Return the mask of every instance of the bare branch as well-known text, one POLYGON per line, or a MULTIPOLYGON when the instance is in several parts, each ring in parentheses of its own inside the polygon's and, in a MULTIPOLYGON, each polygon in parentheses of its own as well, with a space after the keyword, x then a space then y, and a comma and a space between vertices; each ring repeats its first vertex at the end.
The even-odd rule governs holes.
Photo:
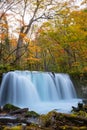
POLYGON ((0 10, 1 10, 0 19, 1 21, 2 18, 6 13, 7 12, 13 8, 15 6, 21 2, 21 0, 15 2, 13 1, 9 1, 11 2, 5 1, 1 2, 0 5, 1 3, 0 10))
MULTIPOLYGON (((8 60, 11 55, 17 51, 17 48, 16 48, 12 50, 6 58, 4 58, 5 63, 7 63, 8 60)), ((20 50, 24 48, 25 50, 25 46, 27 49, 27 45, 26 47, 25 45, 18 48, 20 50)), ((21 57, 24 53, 20 56, 21 57)))

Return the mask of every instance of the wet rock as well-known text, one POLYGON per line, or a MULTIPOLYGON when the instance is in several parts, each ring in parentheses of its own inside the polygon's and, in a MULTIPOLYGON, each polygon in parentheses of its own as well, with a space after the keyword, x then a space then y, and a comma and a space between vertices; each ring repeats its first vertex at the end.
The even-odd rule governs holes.
POLYGON ((78 112, 82 110, 84 110, 83 103, 78 103, 78 106, 76 107, 72 106, 72 112, 78 112))
POLYGON ((28 108, 24 108, 22 109, 18 109, 14 111, 12 111, 8 114, 20 114, 28 112, 28 108))

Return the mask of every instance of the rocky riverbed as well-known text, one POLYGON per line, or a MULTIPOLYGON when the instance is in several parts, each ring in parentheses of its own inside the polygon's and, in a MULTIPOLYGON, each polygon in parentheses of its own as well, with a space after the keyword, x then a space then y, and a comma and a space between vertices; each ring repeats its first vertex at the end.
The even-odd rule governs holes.
POLYGON ((26 108, 21 109, 16 107, 9 104, 6 104, 2 110, 1 108, 0 115, 0 130, 87 130, 87 106, 82 104, 79 104, 77 108, 72 107, 72 110, 73 112, 69 114, 59 113, 55 111, 52 111, 47 114, 40 115, 34 112, 35 111, 30 111, 28 110, 30 109, 26 108))

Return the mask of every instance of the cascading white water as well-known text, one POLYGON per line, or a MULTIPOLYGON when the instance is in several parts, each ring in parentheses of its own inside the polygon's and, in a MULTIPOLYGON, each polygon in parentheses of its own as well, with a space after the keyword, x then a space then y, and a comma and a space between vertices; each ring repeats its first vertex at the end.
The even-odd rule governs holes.
POLYGON ((18 106, 22 108, 25 107, 29 107, 30 110, 33 110, 39 113, 46 113, 54 109, 56 109, 61 112, 68 112, 71 110, 72 106, 76 106, 79 101, 82 101, 79 99, 77 99, 76 92, 71 80, 70 81, 69 75, 65 74, 58 74, 56 73, 54 74, 46 72, 25 71, 12 71, 14 72, 9 72, 4 75, 2 81, 0 91, 0 106, 2 106, 8 103, 18 106))

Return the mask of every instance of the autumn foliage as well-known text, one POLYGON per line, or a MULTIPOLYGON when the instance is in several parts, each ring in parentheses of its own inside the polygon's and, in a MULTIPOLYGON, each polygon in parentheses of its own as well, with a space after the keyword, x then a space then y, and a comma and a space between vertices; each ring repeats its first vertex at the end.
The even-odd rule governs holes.
MULTIPOLYGON (((34 12, 34 14, 31 20, 32 23, 29 23, 27 26, 24 22, 24 15, 22 16, 22 20, 18 19, 18 23, 19 21, 21 26, 22 27, 16 28, 17 37, 10 33, 10 27, 8 21, 8 17, 9 16, 4 13, 3 18, 1 15, 0 22, 0 68, 10 68, 6 70, 15 69, 23 69, 34 70, 45 71, 66 72, 78 72, 82 73, 87 72, 87 9, 80 9, 70 10, 67 3, 63 4, 62 4, 60 12, 57 12, 60 10, 57 10, 57 6, 50 7, 50 10, 56 10, 57 14, 56 14, 54 18, 50 13, 42 15, 42 16, 37 18, 36 12, 34 12), (48 19, 45 21, 38 27, 38 25, 31 26, 30 24, 33 24, 34 21, 39 19, 41 18, 48 19), (27 31, 31 30, 32 34, 35 27, 36 29, 34 33, 34 38, 30 37, 30 32, 27 31), (18 62, 16 61, 20 61, 20 65, 18 62)), ((37 10, 39 7, 39 11, 45 7, 46 5, 45 3, 41 3, 41 1, 37 1, 37 3, 32 3, 32 6, 37 7, 35 11, 39 12, 37 10)), ((25 9, 27 4, 28 3, 25 3, 25 9)), ((48 3, 46 4, 50 4, 52 3, 48 3)), ((86 5, 85 1, 84 2, 86 5)))

